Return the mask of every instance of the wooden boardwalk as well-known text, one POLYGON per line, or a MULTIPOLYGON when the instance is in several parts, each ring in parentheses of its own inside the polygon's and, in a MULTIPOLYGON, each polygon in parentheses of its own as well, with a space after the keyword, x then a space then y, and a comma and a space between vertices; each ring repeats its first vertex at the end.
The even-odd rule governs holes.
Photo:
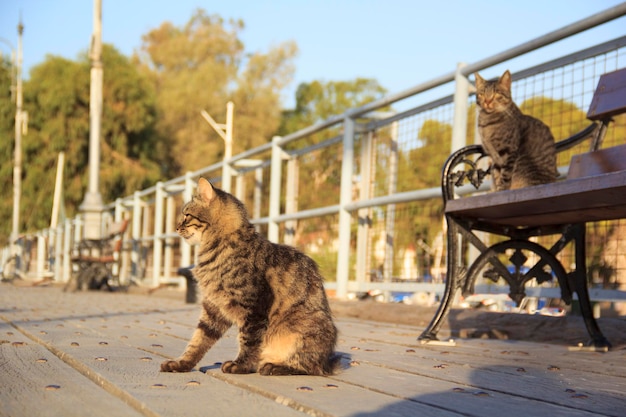
POLYGON ((64 293, 58 288, 24 287, 0 284, 0 415, 13 417, 52 416, 161 416, 165 417, 216 416, 481 416, 626 416, 626 350, 619 349, 604 353, 568 351, 565 346, 513 341, 470 339, 459 340, 456 347, 419 345, 416 340, 421 328, 337 318, 341 339, 338 348, 344 357, 344 369, 333 377, 265 377, 258 375, 229 375, 221 373, 218 363, 236 356, 236 334, 233 329, 205 357, 194 372, 177 374, 159 372, 160 361, 181 354, 195 325, 200 307, 183 303, 183 295, 178 299, 105 292, 64 293))

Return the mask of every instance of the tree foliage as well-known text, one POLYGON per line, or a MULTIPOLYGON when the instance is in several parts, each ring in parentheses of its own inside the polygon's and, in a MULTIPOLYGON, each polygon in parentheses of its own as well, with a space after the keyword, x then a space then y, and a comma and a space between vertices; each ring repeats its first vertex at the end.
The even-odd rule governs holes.
POLYGON ((246 55, 239 35, 244 26, 242 21, 231 20, 227 21, 216 15, 207 15, 204 10, 198 9, 183 27, 176 27, 167 21, 144 36, 141 51, 134 57, 152 81, 156 92, 158 117, 157 128, 163 135, 172 138, 172 164, 168 172, 170 176, 201 168, 221 160, 224 153, 223 141, 201 116, 200 111, 205 110, 219 123, 225 122, 226 103, 231 100, 235 104, 234 153, 256 146, 268 141, 276 130, 280 119, 280 92, 290 83, 293 72, 292 61, 297 51, 296 44, 288 42, 272 48, 266 53, 256 52, 246 55))
MULTIPOLYGON (((20 231, 33 231, 49 226, 58 154, 65 152, 64 181, 63 191, 66 211, 69 216, 76 214, 82 201, 87 182, 89 134, 90 62, 85 53, 77 61, 51 56, 31 70, 29 80, 24 83, 24 108, 29 114, 28 132, 22 138, 23 169, 20 223, 20 231)), ((155 95, 144 75, 140 74, 128 59, 111 46, 105 45, 103 52, 104 74, 100 188, 105 202, 109 202, 152 184, 162 177, 160 167, 166 162, 163 158, 165 143, 154 130, 155 116, 155 95)), ((0 209, 4 218, 11 218, 12 205, 5 203, 12 201, 12 187, 4 186, 1 191, 2 195, 0 209)), ((2 147, 8 148, 2 154, 2 171, 13 166, 12 160, 14 141, 2 141, 2 147)), ((3 96, 0 102, 0 121, 2 132, 6 132, 7 97, 3 96)), ((9 233, 9 221, 1 224, 0 234, 6 237, 9 233)), ((6 71, 2 70, 0 83, 6 84, 6 71)), ((12 175, 3 175, 2 180, 10 184, 12 175)))
POLYGON ((12 186, 13 170, 14 140, 14 130, 15 104, 12 98, 11 89, 12 91, 11 63, 3 56, 0 62, 0 216, 3 220, 0 224, 0 246, 6 243, 11 230, 11 224, 13 201, 13 190, 12 186))

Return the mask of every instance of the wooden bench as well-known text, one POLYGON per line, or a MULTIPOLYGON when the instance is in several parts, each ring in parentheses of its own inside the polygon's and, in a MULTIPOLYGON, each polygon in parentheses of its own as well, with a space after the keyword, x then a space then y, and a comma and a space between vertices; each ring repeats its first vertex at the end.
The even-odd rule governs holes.
POLYGON ((612 116, 626 112, 626 68, 601 77, 587 116, 593 123, 579 134, 555 144, 558 153, 589 139, 591 152, 573 157, 567 179, 558 182, 518 189, 461 197, 457 193, 468 192, 468 181, 477 190, 489 177, 489 168, 482 168, 488 158, 481 145, 470 145, 452 154, 443 166, 442 187, 447 225, 447 276, 444 294, 438 310, 429 325, 418 339, 424 343, 437 340, 437 334, 451 307, 458 289, 466 296, 474 293, 474 284, 479 274, 496 282, 504 278, 510 289, 509 297, 519 305, 525 296, 525 284, 534 279, 540 284, 556 278, 561 291, 561 297, 567 304, 571 303, 574 291, 578 297, 581 313, 591 338, 588 345, 592 349, 606 350, 611 346, 599 328, 594 318, 587 288, 586 241, 586 222, 626 218, 626 144, 598 151, 612 116), (574 245, 574 265, 569 272, 558 258, 571 241, 574 245), (536 243, 537 236, 561 235, 549 248, 536 243), (484 233, 505 237, 489 247, 482 239, 484 233), (463 254, 470 247, 477 249, 479 255, 469 263, 463 254))
POLYGON ((64 287, 64 291, 73 290, 82 290, 85 286, 89 289, 100 289, 104 287, 112 291, 118 288, 123 288, 119 280, 120 260, 123 247, 123 236, 128 227, 129 219, 118 222, 114 222, 109 225, 108 230, 104 238, 100 239, 84 239, 78 242, 71 260, 75 267, 71 277, 64 287))

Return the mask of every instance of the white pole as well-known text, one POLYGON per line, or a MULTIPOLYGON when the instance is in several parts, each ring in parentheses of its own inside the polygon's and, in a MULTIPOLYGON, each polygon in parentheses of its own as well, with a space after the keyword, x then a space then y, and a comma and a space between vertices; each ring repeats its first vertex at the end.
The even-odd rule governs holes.
POLYGON ((14 164, 13 177, 13 209, 11 243, 13 248, 12 253, 18 254, 17 241, 19 234, 20 212, 21 187, 22 165, 22 155, 21 142, 25 119, 22 109, 23 102, 22 91, 22 37, 24 26, 21 22, 18 25, 18 44, 17 55, 16 78, 17 85, 16 92, 15 136, 14 164))
POLYGON ((342 299, 347 297, 348 282, 350 267, 349 259, 350 255, 351 213, 344 207, 352 201, 352 184, 354 161, 354 142, 355 122, 348 115, 344 120, 343 151, 341 171, 340 198, 339 227, 339 245, 336 276, 337 286, 336 294, 337 298, 342 299))
POLYGON ((234 106, 232 102, 229 101, 227 104, 227 111, 225 149, 224 159, 223 164, 222 185, 224 190, 231 193, 231 182, 232 178, 230 166, 230 160, 232 157, 233 135, 232 133, 233 125, 233 110, 234 106))
POLYGON ((229 161, 232 157, 233 133, 233 116, 234 104, 230 100, 227 104, 226 124, 219 124, 204 110, 201 111, 201 115, 224 141, 225 143, 225 149, 222 168, 222 191, 231 192, 231 173, 229 161))
POLYGON ((57 172, 56 171, 55 187, 53 199, 53 205, 50 226, 51 229, 56 229, 58 222, 61 193, 63 185, 64 156, 64 152, 60 152, 58 157, 57 172))
POLYGON ((462 73, 463 68, 468 65, 464 63, 458 63, 456 71, 455 80, 454 107, 453 123, 451 147, 451 153, 465 146, 466 145, 467 127, 467 121, 468 101, 471 85, 466 77, 462 73))
POLYGON ((102 13, 101 0, 94 0, 92 45, 90 53, 91 61, 90 100, 90 127, 89 150, 89 178, 88 189, 80 208, 85 214, 85 220, 84 237, 89 238, 99 238, 101 234, 101 214, 103 207, 102 199, 99 189, 100 148, 102 105, 103 67, 101 58, 102 52, 101 32, 102 22, 102 13))

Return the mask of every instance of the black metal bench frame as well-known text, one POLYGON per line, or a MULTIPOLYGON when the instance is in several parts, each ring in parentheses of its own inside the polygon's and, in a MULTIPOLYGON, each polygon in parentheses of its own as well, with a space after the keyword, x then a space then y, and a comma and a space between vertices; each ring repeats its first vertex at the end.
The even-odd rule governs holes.
POLYGON ((124 245, 123 236, 127 229, 130 220, 126 219, 119 222, 111 223, 105 237, 101 239, 84 239, 78 242, 71 260, 75 268, 63 291, 74 290, 81 290, 85 288, 96 290, 106 287, 110 291, 126 288, 120 283, 119 276, 121 253, 124 245))

